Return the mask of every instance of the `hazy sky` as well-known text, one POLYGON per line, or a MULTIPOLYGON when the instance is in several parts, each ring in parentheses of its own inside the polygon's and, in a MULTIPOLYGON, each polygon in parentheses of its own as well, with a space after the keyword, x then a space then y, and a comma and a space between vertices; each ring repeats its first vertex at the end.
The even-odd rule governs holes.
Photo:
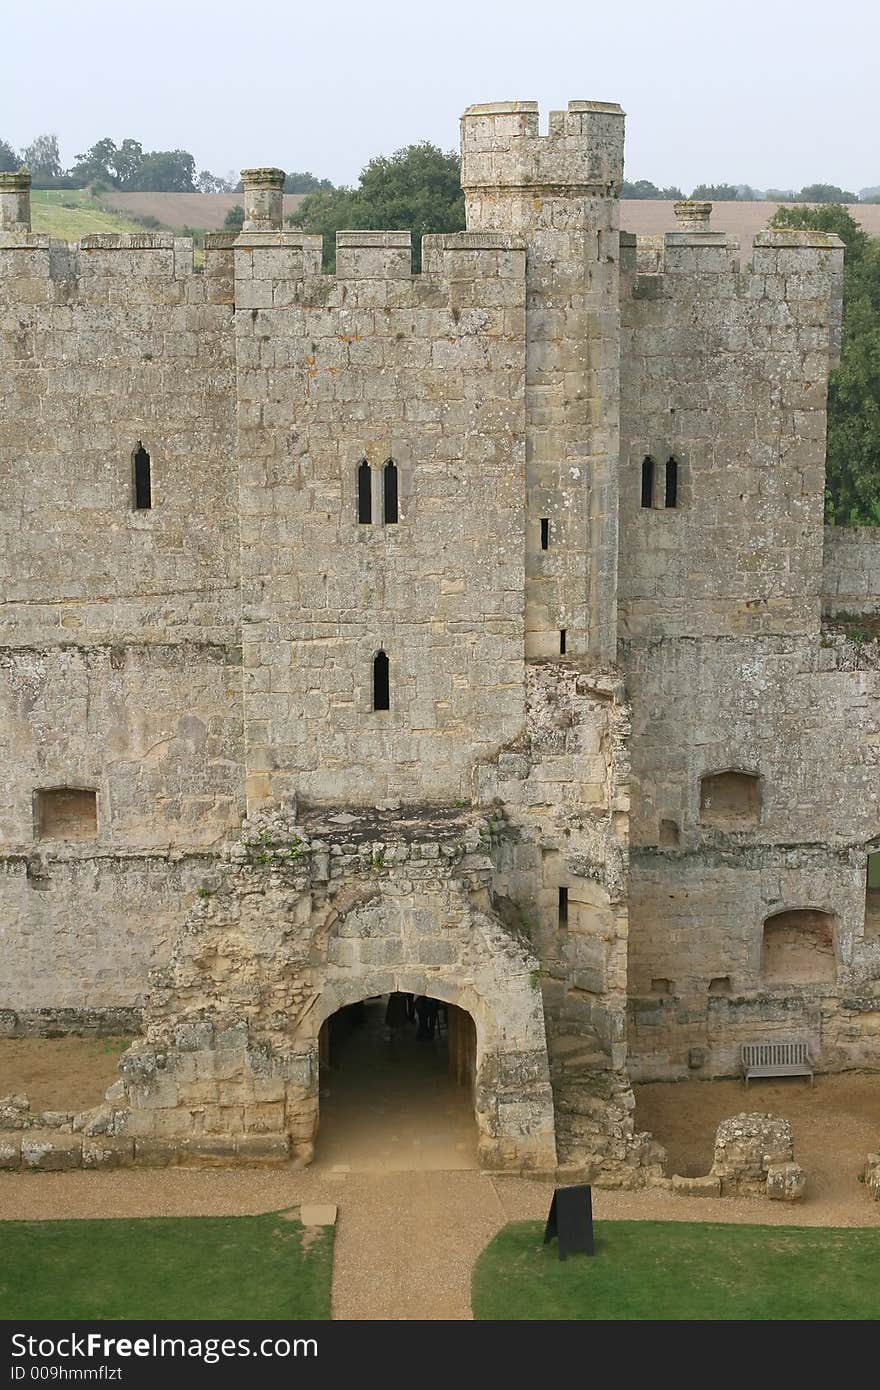
POLYGON ((471 102, 516 99, 539 100, 543 117, 572 98, 620 101, 627 113, 627 176, 690 187, 703 180, 799 187, 809 180, 833 181, 853 189, 880 183, 880 102, 877 77, 880 13, 876 0, 740 0, 733 8, 708 0, 520 3, 516 0, 335 0, 304 4, 296 0, 188 0, 127 0, 32 0, 5 7, 0 30, 0 135, 18 148, 45 130, 58 133, 65 164, 104 135, 139 138, 146 148, 187 148, 201 168, 220 174, 254 164, 274 164, 352 183, 369 157, 421 139, 456 148, 460 112, 471 102))

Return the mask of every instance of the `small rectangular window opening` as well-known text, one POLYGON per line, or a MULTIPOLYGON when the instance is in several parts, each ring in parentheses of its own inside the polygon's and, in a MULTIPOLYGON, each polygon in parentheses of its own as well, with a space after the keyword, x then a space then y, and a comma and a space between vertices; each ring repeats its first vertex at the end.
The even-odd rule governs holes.
POLYGON ((646 456, 643 460, 641 468, 641 508, 653 508, 654 475, 654 462, 652 456, 646 456))
POLYGON ((364 459, 359 466, 357 474, 358 506, 358 524, 370 524, 372 520, 372 500, 371 471, 368 463, 364 459))
POLYGON ((151 468, 150 457, 140 441, 133 457, 134 475, 134 507, 138 510, 152 509, 151 493, 151 468))
POLYGON ((559 629, 559 648, 560 654, 566 654, 566 644, 567 632, 565 628, 559 629))
POLYGON ((567 887, 559 887, 558 892, 558 925, 561 927, 567 927, 568 923, 568 893, 569 891, 567 887))
POLYGON ((550 529, 550 523, 549 518, 541 518, 540 522, 541 540, 541 549, 546 551, 549 547, 550 529))
POLYGON ((666 464, 665 481, 665 495, 664 502, 666 508, 677 508, 678 474, 678 463, 674 457, 670 457, 666 464))
POLYGON ((373 664, 373 709, 377 711, 386 711, 390 709, 390 694, 389 659, 383 650, 376 654, 373 664))
POLYGON ((63 788, 39 789, 36 793, 36 832, 40 839, 76 840, 97 838, 97 792, 93 789, 61 787, 63 788))

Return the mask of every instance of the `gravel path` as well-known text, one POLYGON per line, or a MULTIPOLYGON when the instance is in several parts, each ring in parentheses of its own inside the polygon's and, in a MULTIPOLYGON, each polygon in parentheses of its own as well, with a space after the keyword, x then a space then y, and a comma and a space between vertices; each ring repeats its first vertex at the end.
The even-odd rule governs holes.
MULTIPOLYGON (((0 1219, 44 1219, 68 1217, 243 1214, 290 1208, 305 1202, 336 1202, 339 1213, 334 1265, 333 1316, 341 1320, 470 1319, 470 1276, 475 1258, 494 1233, 510 1220, 545 1218, 553 1186, 549 1183, 513 1178, 491 1178, 474 1171, 393 1173, 337 1173, 313 1170, 133 1170, 114 1173, 0 1174, 0 1219)), ((880 1226, 880 1205, 870 1201, 863 1187, 853 1182, 845 1198, 819 1195, 793 1206, 756 1199, 683 1199, 664 1194, 594 1191, 594 1212, 597 1219, 693 1220, 783 1225, 880 1226)))

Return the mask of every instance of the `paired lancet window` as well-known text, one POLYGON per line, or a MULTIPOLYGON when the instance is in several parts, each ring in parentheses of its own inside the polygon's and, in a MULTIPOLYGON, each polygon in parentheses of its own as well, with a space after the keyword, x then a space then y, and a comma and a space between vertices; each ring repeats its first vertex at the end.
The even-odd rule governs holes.
MULTIPOLYGON (((642 460, 641 471, 641 508, 655 508, 655 493, 658 473, 653 456, 648 455, 642 460)), ((679 463, 673 455, 666 462, 663 486, 663 508, 674 509, 678 507, 678 485, 679 463)))
POLYGON ((364 525, 372 524, 379 519, 374 517, 374 508, 381 516, 382 523, 386 525, 397 524, 399 519, 399 502, 398 469, 393 460, 389 458, 381 471, 381 481, 378 487, 374 490, 373 471, 367 461, 363 460, 357 468, 357 513, 358 523, 364 525))

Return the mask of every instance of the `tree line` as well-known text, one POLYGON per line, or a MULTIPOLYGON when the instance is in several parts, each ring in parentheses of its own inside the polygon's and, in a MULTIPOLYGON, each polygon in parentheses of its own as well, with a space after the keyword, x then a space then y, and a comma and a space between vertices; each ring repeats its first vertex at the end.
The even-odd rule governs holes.
POLYGON ((744 184, 733 185, 729 183, 699 184, 686 196, 678 186, 661 187, 648 180, 622 182, 620 195, 621 199, 643 199, 676 200, 688 196, 693 199, 717 202, 728 201, 770 201, 782 203, 834 203, 847 204, 880 202, 880 186, 863 189, 857 194, 830 183, 814 183, 803 186, 800 190, 770 188, 763 190, 744 184))
MULTIPOLYGON (((100 140, 87 151, 76 156, 76 163, 66 170, 62 165, 57 134, 42 134, 17 152, 8 141, 0 139, 0 173, 24 167, 30 171, 34 188, 91 188, 97 192, 115 188, 124 191, 227 193, 241 191, 241 181, 234 172, 223 178, 205 170, 198 172, 194 157, 187 150, 145 151, 140 141, 128 137, 118 145, 109 137, 100 140)), ((285 193, 303 193, 333 189, 333 184, 308 172, 292 172, 285 177, 285 193)))

